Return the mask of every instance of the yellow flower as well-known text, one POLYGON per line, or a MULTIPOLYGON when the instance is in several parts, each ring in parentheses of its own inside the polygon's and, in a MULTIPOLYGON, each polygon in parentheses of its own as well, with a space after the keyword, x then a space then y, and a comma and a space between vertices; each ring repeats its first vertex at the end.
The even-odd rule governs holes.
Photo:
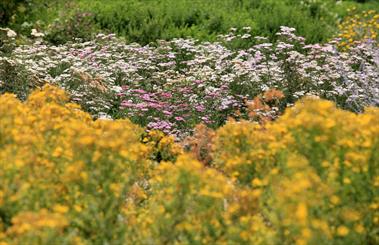
POLYGON ((84 209, 79 205, 74 205, 74 207, 75 211, 80 212, 84 209))
POLYGON ((371 208, 369 209, 377 210, 375 209, 379 209, 379 204, 377 203, 372 203, 369 207, 371 208))
POLYGON ((254 178, 252 182, 252 185, 256 187, 258 187, 263 185, 263 182, 258 178, 254 178))
POLYGON ((63 214, 67 213, 69 209, 68 207, 63 205, 58 204, 54 206, 53 209, 56 213, 60 213, 63 214))
POLYGON ((356 221, 360 219, 361 217, 360 213, 357 211, 351 209, 347 209, 347 210, 342 211, 342 216, 345 220, 350 221, 356 221))
POLYGON ((305 223, 308 216, 308 214, 307 205, 304 203, 300 203, 297 208, 296 215, 297 219, 298 218, 301 223, 305 223))
POLYGON ((244 240, 248 240, 249 236, 249 233, 247 231, 244 231, 240 232, 240 237, 244 240))
POLYGON ((337 229, 337 233, 338 235, 343 237, 344 236, 348 235, 349 231, 349 229, 345 226, 339 226, 337 229))
POLYGON ((301 235, 303 235, 301 236, 307 239, 311 238, 312 234, 311 230, 307 228, 306 229, 302 229, 301 235))
POLYGON ((1 189, 0 192, 0 207, 3 203, 4 193, 1 189))
POLYGON ((110 189, 114 194, 115 195, 118 197, 120 196, 122 190, 122 186, 118 183, 113 183, 110 185, 110 189))
POLYGON ((345 177, 343 180, 343 183, 346 184, 351 184, 351 180, 349 178, 345 177))
POLYGON ((349 16, 344 19, 342 23, 338 26, 340 33, 336 36, 342 37, 342 39, 338 46, 343 50, 348 50, 351 46, 355 45, 355 41, 363 41, 369 38, 376 39, 378 36, 379 30, 379 26, 375 20, 377 19, 377 12, 373 10, 372 11, 362 12, 358 14, 353 14, 353 10, 349 16))
POLYGON ((330 198, 330 202, 335 205, 338 205, 340 202, 340 198, 338 196, 334 195, 330 198))

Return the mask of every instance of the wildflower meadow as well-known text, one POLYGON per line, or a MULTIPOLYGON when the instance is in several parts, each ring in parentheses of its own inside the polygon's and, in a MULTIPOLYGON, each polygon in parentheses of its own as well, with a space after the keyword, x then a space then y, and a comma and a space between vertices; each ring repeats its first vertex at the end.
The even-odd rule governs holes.
POLYGON ((372 0, 303 0, 205 0, 201 1, 177 0, 148 1, 144 0, 116 1, 94 0, 11 0, 0 3, 0 245, 124 245, 199 244, 318 245, 379 245, 379 2, 372 0))

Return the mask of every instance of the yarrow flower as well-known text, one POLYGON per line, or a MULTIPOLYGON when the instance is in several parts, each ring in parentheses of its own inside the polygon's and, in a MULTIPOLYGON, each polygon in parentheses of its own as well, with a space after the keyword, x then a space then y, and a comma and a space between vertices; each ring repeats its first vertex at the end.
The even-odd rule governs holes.
POLYGON ((31 34, 31 36, 38 38, 40 37, 44 37, 46 35, 41 32, 39 32, 35 29, 32 29, 31 34))

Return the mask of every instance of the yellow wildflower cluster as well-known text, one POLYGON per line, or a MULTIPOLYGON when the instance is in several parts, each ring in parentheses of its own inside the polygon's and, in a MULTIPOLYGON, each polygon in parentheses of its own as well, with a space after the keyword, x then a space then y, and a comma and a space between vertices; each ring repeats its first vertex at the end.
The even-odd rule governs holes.
POLYGON ((103 244, 119 238, 117 234, 124 229, 119 216, 128 188, 149 171, 149 162, 144 159, 149 149, 139 141, 143 130, 126 120, 114 121, 94 121, 75 104, 67 103, 67 97, 62 90, 46 85, 42 90, 34 92, 24 104, 10 94, 0 96, 0 238, 0 242, 15 244, 74 244, 78 241, 73 234, 77 234, 90 244, 96 241, 103 244), (64 231, 66 236, 56 235, 64 231))
POLYGON ((184 153, 172 138, 157 131, 147 133, 127 120, 105 121, 94 121, 76 105, 68 103, 63 91, 46 85, 41 91, 34 92, 24 104, 11 95, 0 96, 0 244, 229 244, 377 244, 379 240, 377 229, 379 222, 379 109, 369 108, 360 115, 338 109, 331 102, 309 98, 301 100, 276 121, 260 124, 244 121, 232 121, 214 132, 208 132, 208 139, 195 147, 205 147, 210 156, 206 158, 193 154, 184 153))
POLYGON ((378 242, 379 237, 374 228, 378 226, 378 212, 379 186, 377 182, 379 174, 379 109, 368 108, 364 114, 359 115, 338 109, 331 102, 308 98, 299 102, 275 122, 260 126, 245 122, 232 122, 217 131, 215 141, 213 159, 214 166, 237 181, 241 185, 261 190, 261 211, 275 228, 277 238, 292 241, 297 244, 325 244, 320 241, 328 241, 332 244, 368 244, 378 242))
POLYGON ((32 212, 28 211, 24 212, 21 212, 12 218, 12 225, 7 231, 7 235, 11 238, 13 243, 21 244, 25 241, 25 237, 28 237, 28 244, 38 244, 38 241, 45 241, 54 240, 54 237, 62 234, 64 228, 68 226, 68 222, 66 218, 63 214, 57 213, 53 213, 49 212, 45 209, 41 209, 40 211, 36 212, 32 212))
POLYGON ((155 244, 253 244, 259 241, 268 241, 272 232, 270 228, 266 226, 258 211, 258 196, 253 189, 237 186, 225 176, 214 169, 207 168, 189 155, 181 155, 174 164, 167 162, 162 163, 156 168, 150 181, 151 193, 144 206, 130 205, 125 209, 134 235, 131 239, 133 244, 150 244, 153 240, 155 244))
POLYGON ((358 13, 354 8, 349 11, 349 15, 345 18, 339 26, 339 33, 338 37, 342 39, 341 40, 338 46, 344 50, 348 49, 357 42, 361 41, 370 40, 368 39, 379 41, 379 12, 373 10, 365 11, 358 13))
POLYGON ((179 144, 176 143, 174 137, 169 135, 166 135, 162 132, 157 130, 153 130, 147 133, 142 136, 142 142, 148 147, 151 159, 158 162, 163 161, 175 161, 178 156, 182 153, 182 149, 179 144))

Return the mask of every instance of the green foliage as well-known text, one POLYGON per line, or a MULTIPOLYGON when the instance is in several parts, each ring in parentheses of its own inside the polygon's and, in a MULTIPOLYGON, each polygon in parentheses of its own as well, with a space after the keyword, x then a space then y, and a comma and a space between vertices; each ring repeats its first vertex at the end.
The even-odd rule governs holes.
POLYGON ((29 1, 25 0, 4 0, 0 2, 0 26, 4 26, 8 24, 12 19, 13 16, 18 12, 22 12, 25 10, 25 6, 24 5, 29 1))
POLYGON ((145 44, 160 39, 170 39, 176 37, 185 37, 190 36, 204 40, 215 40, 218 34, 225 33, 232 27, 240 28, 244 26, 252 26, 252 35, 263 35, 275 40, 275 34, 281 25, 292 26, 299 30, 300 34, 306 37, 309 42, 315 42, 324 41, 331 35, 335 19, 327 10, 327 4, 331 1, 317 2, 310 4, 301 4, 297 1, 287 0, 282 1, 264 0, 254 1, 248 0, 200 1, 176 0, 150 1, 142 0, 122 1, 118 0, 110 2, 99 0, 92 1, 82 0, 78 3, 81 10, 92 12, 95 16, 94 20, 100 27, 125 36, 130 41, 145 44))
POLYGON ((20 65, 10 62, 6 60, 0 60, 0 94, 7 93, 7 92, 16 94, 18 98, 24 100, 27 96, 32 88, 35 87, 35 82, 36 78, 27 73, 24 67, 20 65))
POLYGON ((272 41, 276 39, 275 34, 281 25, 295 27, 300 35, 305 37, 309 43, 323 42, 329 40, 337 29, 337 24, 347 13, 346 8, 355 6, 362 10, 379 8, 379 1, 343 1, 337 3, 333 0, 226 0, 163 0, 159 1, 147 0, 115 0, 111 1, 99 0, 14 0, 0 5, 0 25, 8 25, 19 33, 29 35, 32 27, 47 32, 47 40, 55 44, 59 44, 79 38, 83 40, 89 40, 93 33, 99 30, 113 32, 125 37, 130 42, 137 42, 141 44, 147 44, 160 39, 168 39, 190 36, 201 40, 216 41, 218 35, 226 33, 233 27, 240 28, 246 26, 252 27, 250 34, 254 36, 267 36, 272 41))
POLYGON ((93 14, 84 12, 76 12, 75 14, 66 18, 60 19, 55 20, 47 29, 47 34, 46 38, 50 43, 57 44, 62 44, 68 41, 72 41, 77 38, 85 41, 89 40, 93 38, 95 33, 98 32, 98 28, 96 26, 93 21, 93 14))

